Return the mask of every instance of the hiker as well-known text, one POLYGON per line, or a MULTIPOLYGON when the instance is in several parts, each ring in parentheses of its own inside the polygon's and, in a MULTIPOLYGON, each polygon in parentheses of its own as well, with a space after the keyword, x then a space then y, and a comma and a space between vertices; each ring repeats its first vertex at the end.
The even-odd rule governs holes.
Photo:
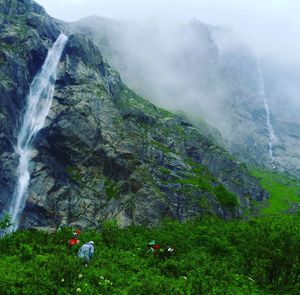
POLYGON ((174 253, 174 248, 168 245, 167 245, 165 249, 166 255, 167 259, 168 258, 173 255, 174 255, 175 251, 174 253))
POLYGON ((156 257, 158 254, 161 248, 162 247, 158 244, 156 244, 155 240, 151 240, 148 245, 147 248, 149 253, 153 254, 156 257))
POLYGON ((78 245, 80 244, 80 240, 78 238, 78 234, 75 232, 73 235, 72 239, 69 240, 68 245, 68 249, 71 249, 73 246, 78 245))
POLYGON ((87 243, 86 243, 80 247, 80 248, 77 255, 85 264, 86 267, 87 265, 92 258, 93 258, 94 254, 94 243, 95 242, 91 241, 87 243))
POLYGON ((173 254, 174 256, 174 248, 168 245, 167 244, 164 248, 163 246, 163 249, 159 249, 162 251, 159 251, 159 258, 163 259, 170 258, 173 254))

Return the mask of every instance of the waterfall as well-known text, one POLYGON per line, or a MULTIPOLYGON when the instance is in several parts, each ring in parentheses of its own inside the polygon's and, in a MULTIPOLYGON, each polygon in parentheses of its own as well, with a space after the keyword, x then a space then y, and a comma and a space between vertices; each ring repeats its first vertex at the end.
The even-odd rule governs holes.
POLYGON ((261 67, 259 62, 257 62, 258 74, 258 78, 259 96, 263 101, 266 114, 266 123, 269 135, 268 143, 269 151, 269 156, 271 164, 272 169, 276 168, 274 161, 275 161, 273 151, 273 144, 275 140, 275 136, 273 127, 270 120, 270 112, 267 97, 265 92, 264 75, 261 67))
POLYGON ((15 150, 19 157, 19 164, 17 168, 17 181, 10 205, 9 213, 14 224, 10 229, 11 232, 17 229, 19 225, 21 215, 24 209, 27 197, 30 178, 29 165, 31 158, 31 145, 36 135, 43 127, 47 116, 50 110, 53 95, 57 69, 67 38, 63 33, 57 39, 49 51, 40 71, 34 78, 30 86, 30 91, 27 97, 25 110, 21 127, 18 134, 17 143, 15 150))

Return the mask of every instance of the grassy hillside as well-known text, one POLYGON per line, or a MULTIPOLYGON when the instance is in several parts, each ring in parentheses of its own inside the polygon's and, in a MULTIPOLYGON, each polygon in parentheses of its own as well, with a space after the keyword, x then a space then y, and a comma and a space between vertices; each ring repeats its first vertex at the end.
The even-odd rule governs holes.
POLYGON ((270 198, 265 202, 264 206, 261 210, 261 213, 268 215, 286 213, 293 213, 297 212, 300 205, 300 182, 295 177, 288 174, 280 173, 273 171, 269 171, 256 169, 252 169, 251 171, 253 175, 259 179, 261 184, 270 194, 270 198))
POLYGON ((296 216, 273 218, 259 218, 247 222, 239 221, 226 221, 213 217, 207 217, 184 224, 166 220, 159 228, 131 227, 121 230, 111 222, 106 222, 100 231, 85 231, 80 236, 81 244, 90 240, 95 241, 95 256, 88 267, 83 266, 76 258, 76 249, 68 253, 67 242, 72 233, 71 229, 64 229, 53 234, 36 231, 20 231, 0 239, 0 294, 7 294, 298 294, 300 283, 299 249, 300 241, 299 226, 300 218, 296 216), (146 251, 147 244, 152 238, 162 245, 171 244, 175 249, 175 255, 167 259, 154 257, 146 251))

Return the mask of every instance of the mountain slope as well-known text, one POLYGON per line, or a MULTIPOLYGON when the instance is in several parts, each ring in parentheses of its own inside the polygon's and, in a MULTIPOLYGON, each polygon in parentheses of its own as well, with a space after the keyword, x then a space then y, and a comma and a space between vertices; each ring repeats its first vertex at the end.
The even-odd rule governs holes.
MULTIPOLYGON (((175 218, 182 221, 208 212, 227 218, 241 215, 241 209, 250 207, 250 199, 261 201, 268 196, 254 177, 250 176, 245 166, 236 160, 206 137, 188 122, 151 104, 127 88, 122 82, 119 76, 104 60, 98 48, 85 36, 78 34, 71 34, 65 47, 58 69, 58 76, 52 106, 44 127, 35 141, 31 166, 31 179, 27 201, 21 222, 21 227, 40 226, 52 226, 62 223, 74 223, 84 226, 97 226, 105 219, 116 218, 122 226, 133 224, 156 224, 165 217, 175 218)), ((16 141, 16 135, 25 105, 25 98, 31 81, 41 65, 47 53, 47 49, 53 43, 64 26, 50 18, 40 6, 29 0, 19 0, 5 1, 1 0, 1 26, 0 41, 1 55, 0 72, 5 78, 6 83, 1 82, 1 125, 2 135, 7 141, 1 141, 0 171, 1 193, 0 200, 0 212, 8 208, 16 179, 15 170, 17 162, 13 147, 16 141)))
MULTIPOLYGON (((68 24, 72 31, 82 32, 91 38, 100 48, 104 56, 121 74, 125 82, 138 93, 147 97, 153 102, 170 110, 184 113, 199 128, 216 139, 241 161, 269 169, 273 166, 270 158, 267 116, 263 98, 261 96, 259 67, 258 59, 249 46, 237 38, 230 29, 207 25, 197 20, 193 20, 187 23, 172 23, 155 21, 149 22, 114 20, 93 16, 68 24), (199 116, 219 131, 208 130, 198 120, 199 116)), ((262 60, 260 66, 262 71, 267 101, 270 114, 269 118, 274 130, 273 151, 277 169, 281 171, 287 171, 299 177, 299 149, 295 148, 299 144, 298 125, 299 103, 292 103, 298 100, 298 86, 299 76, 294 66, 288 71, 274 60, 262 60)))

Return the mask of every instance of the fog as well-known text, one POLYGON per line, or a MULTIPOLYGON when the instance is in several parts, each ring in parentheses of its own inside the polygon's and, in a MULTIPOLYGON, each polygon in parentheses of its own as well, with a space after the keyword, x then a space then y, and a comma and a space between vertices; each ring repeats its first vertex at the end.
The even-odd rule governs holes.
POLYGON ((185 20, 189 20, 193 18, 197 18, 206 23, 217 25, 223 25, 232 27, 239 36, 244 39, 260 54, 271 54, 281 59, 284 55, 285 59, 299 62, 300 43, 297 38, 300 28, 300 20, 299 16, 300 2, 296 0, 223 0, 125 0, 41 0, 36 1, 44 6, 50 15, 57 18, 69 21, 74 21, 90 15, 96 15, 116 19, 136 19, 153 18, 185 20))
MULTIPOLYGON (((191 83, 196 84, 184 74, 178 77, 179 65, 174 63, 175 58, 194 47, 199 52, 189 52, 194 55, 194 61, 190 60, 192 64, 199 58, 201 59, 201 50, 198 37, 188 30, 184 33, 178 28, 180 23, 181 30, 185 30, 184 25, 194 18, 208 25, 228 28, 226 38, 218 36, 218 40, 212 40, 219 46, 234 48, 243 43, 259 58, 267 60, 269 65, 275 63, 279 69, 283 67, 292 72, 300 65, 300 41, 297 37, 300 30, 300 20, 298 13, 300 6, 300 2, 295 0, 246 0, 242 1, 230 0, 150 0, 146 1, 132 0, 38 0, 37 2, 44 6, 51 16, 68 21, 74 21, 92 15, 118 20, 135 20, 131 27, 123 27, 122 34, 108 37, 119 54, 119 61, 113 57, 110 61, 121 73, 126 82, 137 91, 143 87, 141 94, 149 96, 162 106, 168 106, 171 95, 166 95, 166 92, 174 91, 176 97, 183 96, 190 106, 194 103, 195 89, 200 97, 204 95, 217 101, 225 89, 220 89, 219 82, 214 81, 215 85, 214 89, 205 89, 204 94, 201 88, 194 89, 189 87, 191 83), (186 85, 184 95, 181 91, 186 85), (142 75, 138 75, 138 70, 142 71, 142 75), (228 40, 228 31, 231 35, 228 40), (164 96, 164 101, 159 100, 164 96), (128 65, 133 65, 130 69, 128 65)), ((285 85, 287 92, 297 106, 299 99, 298 74, 293 78, 281 83, 285 85)), ((214 68, 196 73, 205 76, 214 74, 214 68)), ((214 66, 206 64, 205 67, 214 66)), ((97 28, 101 31, 101 27, 97 28)))
MULTIPOLYGON (((219 33, 214 41, 223 51, 232 48, 247 46, 252 51, 253 55, 263 60, 268 60, 267 64, 280 68, 284 67, 289 75, 300 65, 300 41, 297 37, 300 30, 300 20, 298 13, 300 6, 300 2, 295 0, 246 0, 242 1, 230 0, 150 0, 146 1, 132 0, 38 0, 37 2, 44 6, 49 14, 57 18, 68 21, 75 21, 91 15, 95 15, 121 21, 123 25, 122 32, 108 37, 119 54, 109 61, 121 72, 123 78, 130 86, 161 106, 168 107, 170 99, 174 100, 169 91, 174 91, 176 97, 183 97, 190 106, 198 101, 200 97, 204 95, 216 105, 220 96, 224 96, 225 88, 221 89, 218 77, 214 80, 215 87, 203 92, 200 88, 190 87, 191 83, 196 84, 186 75, 178 75, 179 65, 174 64, 175 57, 193 48, 198 50, 197 54, 191 52, 195 60, 190 62, 195 64, 197 58, 201 58, 201 49, 196 35, 192 36, 191 30, 182 31, 189 21, 196 19, 210 26, 219 26, 228 30, 224 39, 219 33), (124 27, 125 20, 134 20, 131 26, 124 27), (195 101, 195 91, 199 92, 195 101), (179 89, 185 89, 184 93, 179 89), (177 70, 173 67, 177 66, 177 70)), ((300 105, 300 89, 298 85, 299 73, 287 81, 279 81, 287 87, 286 92, 296 105, 300 105)), ((205 76, 214 74, 214 68, 204 72, 198 72, 197 75, 205 76)), ((98 26, 99 33, 103 29, 98 26)), ((286 78, 281 75, 281 80, 286 78)), ((272 107, 277 107, 275 102, 272 107)))
POLYGON ((183 113, 196 124, 204 120, 220 131, 229 150, 239 155, 242 161, 250 155, 268 163, 268 132, 266 124, 266 110, 262 98, 259 94, 258 60, 262 67, 266 94, 270 112, 270 121, 274 126, 277 140, 274 147, 274 156, 288 163, 287 157, 298 157, 293 147, 297 142, 300 119, 298 115, 300 108, 300 74, 298 70, 300 63, 300 42, 297 37, 300 30, 300 19, 297 14, 300 8, 300 2, 289 0, 253 0, 249 1, 221 0, 209 0, 205 1, 193 0, 144 1, 132 0, 60 0, 38 0, 46 9, 51 16, 67 21, 73 21, 72 25, 94 40, 111 66, 119 71, 124 82, 131 88, 154 103, 172 111, 183 113))

